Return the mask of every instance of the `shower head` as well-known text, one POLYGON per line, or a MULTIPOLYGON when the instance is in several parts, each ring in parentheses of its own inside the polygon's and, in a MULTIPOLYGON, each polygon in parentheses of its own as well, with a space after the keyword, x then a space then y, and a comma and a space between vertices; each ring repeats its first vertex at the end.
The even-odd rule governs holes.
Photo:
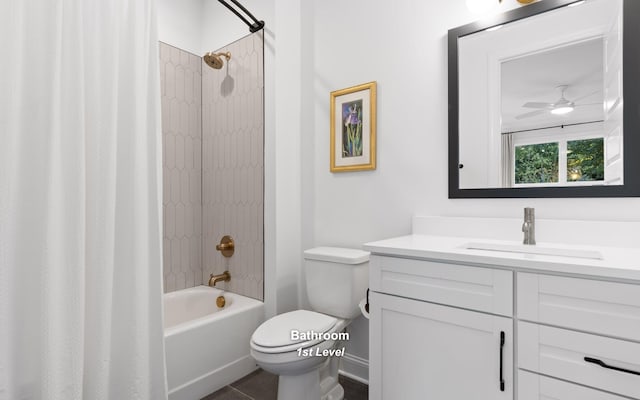
POLYGON ((219 53, 207 52, 203 57, 206 64, 212 68, 217 69, 221 69, 223 65, 223 62, 221 57, 225 57, 228 62, 232 56, 230 52, 223 53, 219 53))

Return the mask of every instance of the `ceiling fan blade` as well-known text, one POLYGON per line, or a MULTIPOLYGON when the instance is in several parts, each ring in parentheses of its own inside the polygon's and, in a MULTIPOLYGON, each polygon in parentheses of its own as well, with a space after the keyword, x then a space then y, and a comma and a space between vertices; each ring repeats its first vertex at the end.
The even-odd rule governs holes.
POLYGON ((549 109, 553 108, 554 104, 553 103, 533 102, 527 102, 521 107, 528 108, 545 109, 549 109))
POLYGON ((538 110, 534 111, 522 114, 515 116, 515 119, 519 120, 522 119, 528 118, 545 113, 548 110, 538 110))

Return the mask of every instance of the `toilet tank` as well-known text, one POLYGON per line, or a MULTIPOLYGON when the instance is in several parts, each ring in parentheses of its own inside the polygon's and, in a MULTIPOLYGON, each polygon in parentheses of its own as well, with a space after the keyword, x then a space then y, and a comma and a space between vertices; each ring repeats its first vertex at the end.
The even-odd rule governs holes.
POLYGON ((309 302, 314 311, 345 319, 352 319, 360 315, 358 304, 365 297, 368 286, 369 268, 369 257, 370 253, 362 250, 333 247, 318 247, 304 251, 304 260, 306 288, 309 302))

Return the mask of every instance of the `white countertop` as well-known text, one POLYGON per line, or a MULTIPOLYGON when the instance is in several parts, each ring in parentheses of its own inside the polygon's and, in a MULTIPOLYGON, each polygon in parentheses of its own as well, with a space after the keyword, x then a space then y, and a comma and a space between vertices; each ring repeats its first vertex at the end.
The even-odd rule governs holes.
POLYGON ((640 282, 640 249, 635 248, 610 247, 587 245, 583 246, 538 242, 537 246, 557 247, 593 250, 599 251, 604 259, 592 259, 483 250, 465 249, 464 244, 472 242, 478 242, 502 244, 512 244, 516 242, 474 237, 458 237, 431 235, 414 234, 374 242, 366 243, 364 249, 378 255, 407 257, 484 266, 498 267, 535 272, 550 272, 554 273, 578 275, 618 280, 632 280, 640 282))

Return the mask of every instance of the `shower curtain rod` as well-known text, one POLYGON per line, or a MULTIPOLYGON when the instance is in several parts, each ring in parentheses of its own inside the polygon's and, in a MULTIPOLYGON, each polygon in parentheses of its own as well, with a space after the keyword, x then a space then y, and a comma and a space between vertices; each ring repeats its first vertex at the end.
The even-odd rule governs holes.
POLYGON ((592 124, 602 122, 604 122, 604 120, 597 120, 593 121, 576 123, 564 124, 553 126, 538 128, 526 129, 522 130, 512 131, 503 132, 500 134, 504 135, 516 133, 528 132, 548 129, 557 128, 563 128, 573 126, 588 124, 592 124))
POLYGON ((258 20, 241 4, 236 0, 229 0, 234 4, 254 21, 253 24, 249 21, 239 12, 224 0, 217 0, 222 4, 249 26, 250 33, 253 33, 258 31, 263 28, 265 24, 263 20, 258 20))

